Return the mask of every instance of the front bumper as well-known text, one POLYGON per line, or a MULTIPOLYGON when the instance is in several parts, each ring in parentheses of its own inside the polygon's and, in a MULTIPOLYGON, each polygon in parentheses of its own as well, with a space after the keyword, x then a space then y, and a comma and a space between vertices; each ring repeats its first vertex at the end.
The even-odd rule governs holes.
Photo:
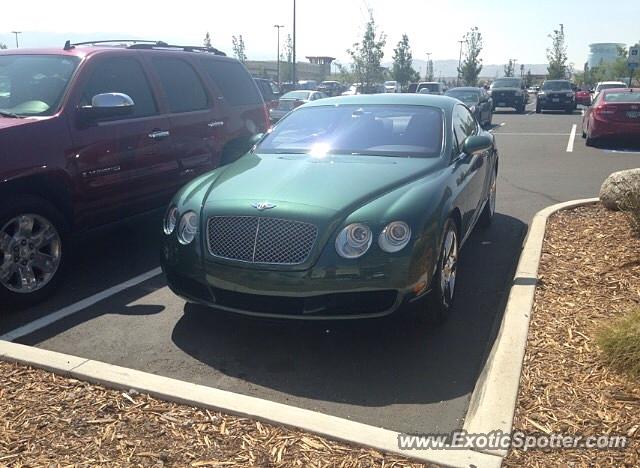
POLYGON ((541 109, 556 110, 565 110, 571 108, 575 108, 576 104, 576 99, 565 96, 549 96, 541 97, 539 96, 537 100, 537 104, 541 109))
POLYGON ((398 260, 380 263, 371 267, 321 265, 322 261, 305 271, 256 269, 216 262, 208 258, 203 260, 192 251, 169 241, 164 245, 161 257, 161 264, 171 291, 189 301, 199 303, 219 310, 257 317, 287 319, 311 320, 376 318, 392 314, 408 303, 418 300, 428 293, 427 273, 414 281, 398 279, 405 275, 405 271, 399 272, 398 260))
POLYGON ((502 107, 513 108, 517 108, 522 106, 526 104, 526 100, 524 94, 518 96, 514 93, 493 92, 492 96, 494 108, 502 107))

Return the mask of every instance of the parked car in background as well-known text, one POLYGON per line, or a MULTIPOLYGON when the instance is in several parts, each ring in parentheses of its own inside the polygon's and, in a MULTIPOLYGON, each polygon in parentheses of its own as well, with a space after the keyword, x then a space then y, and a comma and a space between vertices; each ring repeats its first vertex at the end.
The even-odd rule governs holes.
POLYGON ((540 86, 529 86, 531 87, 527 88, 527 92, 530 94, 537 94, 540 88, 540 86))
POLYGON ((341 97, 311 102, 292 111, 248 153, 233 164, 214 171, 190 183, 171 202, 165 222, 161 263, 169 287, 179 296, 215 309, 258 317, 310 320, 317 319, 355 319, 381 317, 406 308, 435 323, 446 321, 455 299, 461 249, 476 225, 488 227, 495 211, 498 153, 493 135, 481 129, 467 108, 457 100, 447 97, 388 94, 341 97))
POLYGON ((508 77, 506 78, 499 78, 492 82, 489 92, 493 100, 494 110, 497 108, 513 108, 518 113, 524 113, 529 100, 529 96, 525 88, 523 80, 519 78, 508 77))
POLYGON ((343 88, 342 84, 337 81, 323 81, 317 86, 316 90, 325 93, 328 97, 339 96, 343 92, 343 88))
POLYGON ((163 207, 181 186, 198 176, 238 157, 252 147, 252 136, 267 131, 269 124, 263 100, 249 73, 240 62, 212 49, 172 46, 163 43, 143 42, 121 46, 105 41, 109 47, 67 43, 64 48, 0 50, 0 82, 5 83, 0 101, 0 303, 2 312, 31 305, 49 295, 59 283, 69 254, 71 235, 163 207))
POLYGON ((442 95, 446 91, 446 87, 443 83, 437 82, 420 82, 417 87, 416 92, 424 94, 442 95))
POLYGON ((385 92, 388 93, 399 93, 401 92, 401 88, 400 84, 396 81, 386 81, 384 82, 385 92))
POLYGON ((575 93, 573 92, 571 82, 567 80, 545 80, 542 85, 540 90, 537 95, 536 106, 536 113, 540 113, 545 110, 563 110, 567 113, 572 113, 576 107, 575 93))
POLYGON ((591 92, 587 89, 582 88, 578 87, 578 88, 574 90, 576 103, 577 105, 590 106, 591 102, 591 92))
POLYGON ((409 83, 406 92, 409 93, 417 93, 417 91, 419 83, 409 83))
POLYGON ((270 80, 261 78, 253 78, 256 83, 268 110, 277 107, 280 94, 280 91, 276 83, 270 80))
POLYGON ((329 97, 324 93, 318 91, 301 90, 291 91, 285 94, 279 99, 278 106, 270 110, 270 118, 273 123, 278 121, 292 110, 308 102, 314 101, 319 99, 323 99, 329 97))
POLYGON ((627 84, 621 81, 603 81, 596 84, 592 98, 592 100, 595 100, 597 96, 602 90, 607 89, 614 89, 628 88, 627 84))
POLYGON ((346 91, 342 93, 342 96, 350 96, 362 94, 375 94, 386 93, 385 87, 381 84, 377 84, 366 86, 364 86, 359 83, 355 83, 346 91))
POLYGON ((300 90, 311 90, 309 91, 316 90, 316 89, 318 85, 318 82, 314 80, 300 80, 297 85, 297 89, 300 90))
POLYGON ((458 99, 467 105, 478 122, 485 128, 490 127, 492 123, 493 109, 493 102, 491 97, 484 88, 470 87, 458 87, 447 90, 444 96, 447 96, 458 99))
POLYGON ((582 137, 586 138, 587 146, 593 146, 605 139, 613 141, 617 139, 630 138, 640 141, 640 88, 607 88, 600 91, 590 107, 586 108, 582 121, 582 137))

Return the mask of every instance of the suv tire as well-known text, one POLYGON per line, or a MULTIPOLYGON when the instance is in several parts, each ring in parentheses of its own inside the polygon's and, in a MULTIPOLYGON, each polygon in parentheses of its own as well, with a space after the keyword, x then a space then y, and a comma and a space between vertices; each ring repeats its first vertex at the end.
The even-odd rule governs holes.
POLYGON ((65 218, 55 206, 40 197, 24 195, 10 198, 4 208, 0 210, 0 303, 3 307, 0 313, 22 309, 41 301, 54 292, 60 281, 69 255, 68 224, 65 218))

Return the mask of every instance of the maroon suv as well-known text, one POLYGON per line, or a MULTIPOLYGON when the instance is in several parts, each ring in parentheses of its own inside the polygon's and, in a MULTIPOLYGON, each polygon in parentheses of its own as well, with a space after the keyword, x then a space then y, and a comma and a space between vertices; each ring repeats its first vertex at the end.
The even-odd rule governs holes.
POLYGON ((144 43, 91 46, 67 43, 63 49, 22 50, 0 51, 0 309, 18 308, 37 302, 51 292, 59 281, 67 257, 70 234, 114 222, 164 206, 181 185, 200 174, 236 158, 248 149, 256 135, 267 130, 269 121, 261 96, 253 80, 242 64, 213 49, 171 46, 164 43, 144 43))

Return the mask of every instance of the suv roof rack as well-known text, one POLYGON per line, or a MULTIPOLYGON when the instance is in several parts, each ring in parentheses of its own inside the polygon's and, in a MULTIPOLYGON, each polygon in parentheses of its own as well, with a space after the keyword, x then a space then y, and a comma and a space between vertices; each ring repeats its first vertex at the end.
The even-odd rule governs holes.
POLYGON ((155 49, 160 50, 179 50, 189 52, 195 52, 193 51, 211 53, 222 56, 227 56, 224 52, 212 47, 196 46, 188 46, 172 45, 162 41, 158 41, 134 39, 116 39, 112 40, 102 40, 73 43, 69 40, 65 41, 64 50, 70 50, 78 46, 85 45, 108 44, 115 44, 118 46, 123 46, 127 43, 131 44, 125 47, 128 49, 144 49, 151 50, 155 49))

